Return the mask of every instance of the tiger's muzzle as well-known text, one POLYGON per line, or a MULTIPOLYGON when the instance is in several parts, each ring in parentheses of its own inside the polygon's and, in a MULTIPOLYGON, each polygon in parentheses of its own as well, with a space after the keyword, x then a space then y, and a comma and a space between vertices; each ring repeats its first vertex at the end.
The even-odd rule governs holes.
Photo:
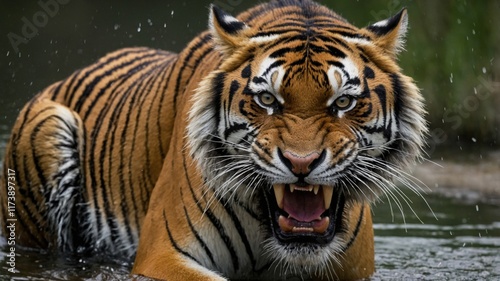
POLYGON ((326 244, 331 242, 336 233, 342 228, 342 215, 344 207, 345 199, 341 192, 333 186, 311 184, 306 182, 307 175, 325 160, 326 152, 314 152, 304 156, 299 156, 289 151, 282 152, 278 149, 278 156, 285 166, 289 168, 298 180, 294 183, 278 183, 273 185, 273 190, 267 193, 266 197, 271 223, 273 234, 281 243, 303 243, 326 244))

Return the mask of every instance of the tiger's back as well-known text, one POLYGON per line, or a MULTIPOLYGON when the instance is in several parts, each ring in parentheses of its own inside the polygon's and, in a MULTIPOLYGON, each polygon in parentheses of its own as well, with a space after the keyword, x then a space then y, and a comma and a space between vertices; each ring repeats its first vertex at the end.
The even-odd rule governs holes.
MULTIPOLYGON (((52 85, 35 96, 22 110, 14 126, 6 152, 3 175, 7 175, 7 169, 15 170, 17 174, 16 214, 19 226, 16 230, 18 244, 38 248, 50 248, 71 251, 79 250, 104 252, 113 255, 123 255, 129 259, 135 254, 141 222, 146 213, 151 192, 157 179, 170 143, 173 121, 176 115, 176 106, 184 92, 187 81, 192 78, 209 52, 199 54, 202 49, 210 49, 207 35, 202 35, 179 55, 162 51, 145 48, 133 48, 123 49, 109 54, 93 64, 76 72, 66 79, 52 85)), ((7 218, 7 190, 2 189, 0 196, 2 202, 1 217, 7 218)), ((6 233, 6 225, 2 224, 2 232, 6 233)))

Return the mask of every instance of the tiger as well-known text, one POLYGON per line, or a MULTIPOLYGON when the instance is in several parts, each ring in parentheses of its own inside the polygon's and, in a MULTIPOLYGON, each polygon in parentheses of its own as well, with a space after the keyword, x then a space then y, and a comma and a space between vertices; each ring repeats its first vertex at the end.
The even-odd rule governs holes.
POLYGON ((0 212, 3 234, 7 233, 7 168, 16 171, 16 243, 23 246, 65 253, 96 255, 133 261, 131 274, 165 280, 354 280, 370 277, 375 272, 374 239, 371 204, 384 194, 396 201, 399 191, 393 179, 405 180, 408 171, 422 155, 427 129, 424 99, 412 78, 403 74, 397 60, 404 47, 408 24, 407 10, 403 9, 392 17, 361 28, 356 27, 330 9, 310 0, 273 0, 257 5, 235 17, 214 5, 210 6, 208 29, 197 36, 179 54, 143 47, 126 48, 111 53, 40 92, 25 105, 14 125, 6 149, 2 180, 0 212))

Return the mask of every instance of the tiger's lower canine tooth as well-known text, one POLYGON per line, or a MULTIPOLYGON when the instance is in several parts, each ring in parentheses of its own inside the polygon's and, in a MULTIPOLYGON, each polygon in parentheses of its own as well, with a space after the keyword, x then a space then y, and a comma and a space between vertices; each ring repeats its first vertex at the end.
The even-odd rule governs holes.
POLYGON ((284 194, 285 184, 276 184, 274 185, 273 186, 274 192, 277 204, 280 209, 283 209, 283 200, 284 194))
POLYGON ((333 186, 322 186, 324 201, 324 205, 325 209, 329 209, 330 208, 333 192, 333 186))

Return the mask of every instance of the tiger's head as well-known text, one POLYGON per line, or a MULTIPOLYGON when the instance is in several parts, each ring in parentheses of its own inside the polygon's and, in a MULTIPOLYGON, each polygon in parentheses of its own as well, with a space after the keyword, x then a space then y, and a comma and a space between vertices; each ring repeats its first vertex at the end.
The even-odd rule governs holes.
POLYGON ((411 78, 404 76, 396 62, 398 52, 402 49, 407 28, 407 11, 403 10, 393 17, 360 29, 352 25, 330 10, 312 1, 275 1, 254 8, 236 18, 215 7, 211 10, 210 27, 215 48, 221 55, 221 63, 201 83, 195 94, 189 117, 188 142, 191 154, 198 164, 207 184, 219 198, 238 201, 261 211, 265 218, 269 218, 270 240, 273 248, 296 257, 291 263, 317 263, 324 252, 339 252, 342 242, 335 239, 338 228, 344 219, 342 213, 349 201, 370 202, 383 193, 390 193, 395 187, 391 178, 404 179, 405 169, 419 157, 427 129, 424 118, 423 99, 411 78))

